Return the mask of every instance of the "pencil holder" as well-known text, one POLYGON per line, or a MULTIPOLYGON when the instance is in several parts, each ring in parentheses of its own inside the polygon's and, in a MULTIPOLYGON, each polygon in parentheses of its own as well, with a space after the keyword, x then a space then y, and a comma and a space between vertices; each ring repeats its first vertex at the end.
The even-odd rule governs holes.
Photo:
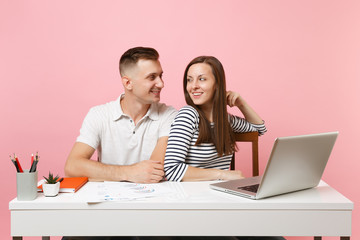
POLYGON ((17 179, 17 200, 22 201, 27 201, 34 200, 37 196, 37 190, 38 172, 29 172, 29 170, 24 170, 24 172, 20 173, 18 172, 16 177, 17 179))

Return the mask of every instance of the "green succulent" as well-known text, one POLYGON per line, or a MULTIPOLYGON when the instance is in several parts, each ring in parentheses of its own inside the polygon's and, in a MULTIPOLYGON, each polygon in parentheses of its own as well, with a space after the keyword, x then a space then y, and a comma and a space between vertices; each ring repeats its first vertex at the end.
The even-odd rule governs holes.
POLYGON ((43 176, 46 181, 47 184, 56 184, 59 178, 58 174, 56 177, 53 177, 53 175, 50 171, 49 173, 49 176, 47 177, 43 176))

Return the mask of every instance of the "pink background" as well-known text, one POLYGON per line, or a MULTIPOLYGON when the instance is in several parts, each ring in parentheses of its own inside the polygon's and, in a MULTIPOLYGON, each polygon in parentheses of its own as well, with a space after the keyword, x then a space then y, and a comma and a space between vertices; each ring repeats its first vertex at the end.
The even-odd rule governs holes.
MULTIPOLYGON (((63 175, 63 167, 67 156, 78 134, 83 118, 90 107, 116 99, 122 90, 117 67, 119 58, 124 51, 133 46, 152 46, 159 51, 164 72, 165 88, 162 93, 162 101, 179 108, 184 105, 183 94, 181 89, 183 69, 193 57, 204 54, 217 56, 224 65, 227 74, 228 88, 239 92, 257 111, 267 123, 268 133, 261 138, 260 156, 262 173, 275 137, 331 131, 341 131, 325 172, 323 179, 355 203, 353 215, 353 239, 360 239, 360 213, 357 207, 360 200, 359 182, 360 178, 358 173, 360 156, 358 142, 360 131, 357 122, 360 118, 360 24, 360 1, 305 0, 293 1, 230 1, 194 1, 190 0, 172 1, 33 1, 1 0, 0 5, 0 24, 1 142, 0 155, 3 162, 0 172, 1 179, 0 210, 0 239, 10 239, 10 215, 7 204, 16 196, 15 170, 8 157, 12 153, 17 153, 24 168, 29 168, 30 154, 39 151, 41 157, 39 165, 39 179, 50 171, 63 175)), ((249 162, 249 153, 237 161, 248 176, 250 169, 244 162, 249 162)), ((291 239, 311 239, 305 237, 291 239)), ((331 236, 323 239, 336 239, 331 236)))

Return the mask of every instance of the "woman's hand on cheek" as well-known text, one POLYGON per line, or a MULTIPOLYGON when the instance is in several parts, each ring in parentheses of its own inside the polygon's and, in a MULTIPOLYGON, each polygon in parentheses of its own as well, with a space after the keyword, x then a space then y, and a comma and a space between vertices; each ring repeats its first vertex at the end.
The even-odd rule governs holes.
POLYGON ((227 91, 226 95, 227 97, 227 105, 229 105, 231 107, 236 106, 240 107, 242 103, 243 100, 242 99, 239 93, 231 91, 227 91))

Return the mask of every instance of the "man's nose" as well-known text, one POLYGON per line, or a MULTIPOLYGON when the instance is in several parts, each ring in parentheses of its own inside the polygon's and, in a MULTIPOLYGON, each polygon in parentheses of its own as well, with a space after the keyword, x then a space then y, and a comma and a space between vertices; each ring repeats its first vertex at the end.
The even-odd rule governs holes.
POLYGON ((156 84, 156 87, 161 88, 165 87, 164 86, 164 83, 161 77, 159 76, 158 75, 156 82, 157 80, 156 84))

